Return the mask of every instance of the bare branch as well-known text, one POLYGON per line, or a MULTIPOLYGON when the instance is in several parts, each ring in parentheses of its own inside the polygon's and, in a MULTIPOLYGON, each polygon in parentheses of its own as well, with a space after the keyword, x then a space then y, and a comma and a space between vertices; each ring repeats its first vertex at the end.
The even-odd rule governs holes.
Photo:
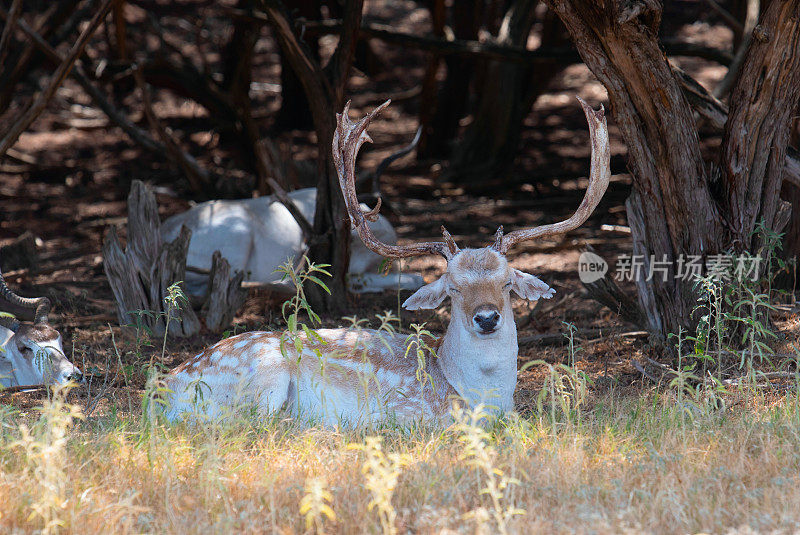
MULTIPOLYGON (((728 107, 712 95, 692 77, 672 64, 672 69, 678 81, 685 96, 694 110, 701 116, 707 120, 713 128, 721 132, 725 126, 728 119, 728 107)), ((800 188, 800 152, 795 148, 787 147, 786 160, 782 179, 800 188)))
POLYGON ((35 101, 7 131, 0 143, 0 159, 4 156, 7 150, 15 144, 19 137, 33 122, 41 113, 71 70, 75 62, 83 51, 89 40, 108 12, 114 0, 105 0, 98 11, 76 41, 63 62, 59 66, 51 77, 47 87, 35 101))
MULTIPOLYGON (((760 9, 760 0, 748 0, 744 27, 740 26, 739 30, 744 36, 726 74, 713 91, 713 95, 718 98, 724 97, 731 89, 738 76, 753 38, 753 31, 757 23, 760 9)), ((707 0, 709 2, 713 4, 714 0, 707 0)))
POLYGON ((713 10, 717 12, 726 23, 735 31, 740 32, 744 31, 742 24, 733 15, 714 0, 704 0, 713 10))
MULTIPOLYGON (((116 108, 95 85, 91 82, 78 61, 70 73, 73 79, 78 82, 94 103, 107 115, 109 119, 120 127, 134 142, 164 158, 167 158, 167 150, 165 146, 155 140, 146 132, 137 126, 123 113, 116 108)), ((48 58, 57 65, 62 63, 65 59, 45 40, 23 20, 19 20, 17 25, 31 40, 34 45, 48 58)), ((9 16, 0 6, 0 17, 7 20, 9 16)))
POLYGON ((410 144, 393 153, 381 161, 372 175, 372 193, 379 198, 381 194, 380 181, 380 177, 385 170, 396 160, 412 152, 418 146, 422 132, 422 127, 420 126, 417 130, 413 139, 410 144))
POLYGON ((5 17, 6 22, 0 40, 0 69, 2 69, 7 55, 10 41, 15 27, 16 27, 17 21, 22 4, 21 0, 13 0, 8 17, 5 17))
POLYGON ((144 80, 141 70, 137 68, 134 72, 134 77, 142 95, 144 111, 151 128, 156 131, 171 158, 183 171, 194 191, 200 193, 204 192, 207 186, 212 183, 212 179, 208 171, 199 165, 196 159, 181 149, 179 143, 173 136, 160 122, 154 112, 152 105, 152 99, 149 87, 144 80))
POLYGON ((287 208, 302 230, 305 240, 308 241, 313 235, 313 227, 287 193, 275 179, 271 178, 267 178, 267 182, 272 189, 277 200, 287 208))

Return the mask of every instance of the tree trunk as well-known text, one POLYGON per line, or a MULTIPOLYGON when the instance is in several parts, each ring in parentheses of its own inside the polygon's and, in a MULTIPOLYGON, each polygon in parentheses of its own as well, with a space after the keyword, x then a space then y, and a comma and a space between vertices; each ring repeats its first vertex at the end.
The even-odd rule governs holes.
MULTIPOLYGON (((483 79, 474 120, 465 132, 464 137, 455 150, 449 173, 461 182, 484 181, 488 177, 498 176, 512 163, 516 154, 523 122, 531 106, 561 67, 555 61, 539 62, 534 66, 505 62, 491 62, 483 79)), ((536 0, 518 0, 511 7, 505 17, 497 39, 498 44, 525 47, 535 16, 536 0)), ((551 31, 550 25, 545 24, 546 30, 543 34, 542 46, 553 46, 558 39, 559 31, 551 31)), ((557 19, 550 19, 559 26, 557 19)))
MULTIPOLYGON (((421 84, 419 115, 419 121, 421 130, 418 153, 422 155, 426 154, 429 141, 433 134, 432 129, 432 121, 438 105, 438 73, 441 62, 441 56, 436 52, 431 52, 426 67, 421 84)), ((432 0, 428 6, 432 21, 432 36, 443 39, 446 15, 445 0, 432 0)))
POLYGON ((777 288, 793 292, 797 290, 797 262, 800 255, 800 187, 784 181, 781 190, 781 199, 791 204, 791 215, 789 223, 783 231, 784 235, 782 243, 782 249, 778 255, 785 264, 785 269, 776 276, 774 283, 777 288))
MULTIPOLYGON (((281 67, 280 81, 281 85, 281 106, 275 118, 275 129, 279 131, 304 130, 313 128, 314 122, 310 110, 309 103, 304 91, 302 83, 292 66, 291 62, 286 53, 280 49, 281 67)), ((301 17, 311 21, 319 20, 321 16, 320 7, 320 2, 313 0, 301 0, 291 2, 292 13, 296 17, 301 17)), ((319 40, 317 36, 310 35, 304 37, 307 51, 312 61, 319 62, 319 40)))
POLYGON ((782 231, 775 224, 780 201, 779 197, 793 113, 800 98, 800 0, 788 1, 773 0, 766 9, 756 29, 736 86, 731 94, 729 117, 724 131, 720 164, 726 210, 733 240, 742 248, 755 251, 759 245, 753 232, 759 222, 776 231, 782 231))
POLYGON ((800 90, 797 10, 800 0, 772 2, 762 17, 761 30, 771 37, 764 43, 755 40, 743 66, 742 74, 731 98, 731 113, 727 124, 721 159, 722 181, 717 180, 718 173, 706 173, 708 167, 701 158, 696 126, 678 81, 657 42, 662 6, 657 0, 638 0, 633 2, 581 0, 550 0, 546 1, 566 25, 585 63, 608 90, 612 113, 628 147, 634 194, 629 201, 629 219, 640 221, 631 236, 648 260, 654 260, 667 272, 656 271, 652 278, 640 277, 638 288, 641 307, 653 313, 649 328, 664 335, 695 326, 692 314, 697 301, 689 280, 675 276, 679 258, 694 254, 704 259, 738 245, 740 250, 755 245, 750 238, 757 221, 764 218, 768 225, 776 224, 777 200, 788 132, 788 120, 800 90))
MULTIPOLYGON (((475 63, 474 59, 450 55, 445 58, 446 76, 436 99, 436 105, 429 117, 429 123, 426 127, 423 121, 423 109, 420 110, 420 121, 423 126, 423 135, 417 149, 418 158, 445 157, 450 153, 450 146, 457 134, 460 119, 466 115, 469 98, 469 91, 475 63)), ((476 0, 468 0, 459 3, 458 7, 452 10, 453 31, 455 39, 477 41, 480 16, 483 5, 476 0)))
POLYGON ((314 234, 309 241, 309 256, 313 262, 330 264, 332 276, 329 286, 330 295, 314 284, 305 289, 312 306, 317 312, 333 312, 343 309, 347 302, 346 276, 349 262, 350 223, 347 217, 332 154, 332 142, 336 124, 334 113, 343 108, 344 88, 352 61, 359 27, 361 23, 363 0, 348 0, 345 6, 342 29, 338 46, 324 71, 294 33, 291 19, 282 4, 277 0, 262 0, 265 10, 271 21, 282 50, 300 81, 309 104, 318 140, 318 173, 316 209, 314 224, 314 234))
MULTIPOLYGON (((791 204, 791 215, 789 223, 785 229, 780 257, 786 264, 787 269, 776 278, 775 284, 778 288, 794 292, 797 288, 797 262, 800 257, 800 185, 784 180, 781 190, 781 199, 791 204)), ((790 136, 790 146, 795 147, 800 146, 800 118, 795 114, 790 136)), ((787 176, 790 172, 789 168, 791 164, 787 164, 784 172, 787 176)), ((790 152, 797 154, 796 150, 790 152)))

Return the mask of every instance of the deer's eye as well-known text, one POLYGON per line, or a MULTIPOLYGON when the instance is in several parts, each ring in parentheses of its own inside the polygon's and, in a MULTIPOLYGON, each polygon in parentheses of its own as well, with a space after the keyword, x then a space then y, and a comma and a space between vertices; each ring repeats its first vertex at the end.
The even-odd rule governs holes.
POLYGON ((506 289, 510 288, 513 282, 509 281, 505 283, 503 288, 506 289))
POLYGON ((452 292, 460 295, 461 293, 461 291, 455 288, 450 287, 450 292, 452 292))

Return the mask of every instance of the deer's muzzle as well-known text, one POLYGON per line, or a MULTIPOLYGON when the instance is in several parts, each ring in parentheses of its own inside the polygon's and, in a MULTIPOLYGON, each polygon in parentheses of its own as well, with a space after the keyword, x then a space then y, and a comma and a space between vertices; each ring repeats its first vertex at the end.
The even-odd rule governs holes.
POLYGON ((501 321, 502 317, 498 309, 492 305, 481 305, 474 310, 473 315, 473 322, 480 334, 489 334, 494 332, 498 327, 501 321))

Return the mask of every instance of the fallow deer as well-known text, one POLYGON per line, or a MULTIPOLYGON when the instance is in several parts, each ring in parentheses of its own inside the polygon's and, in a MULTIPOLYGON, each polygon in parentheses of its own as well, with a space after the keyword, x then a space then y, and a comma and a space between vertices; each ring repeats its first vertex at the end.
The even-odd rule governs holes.
POLYGON ((591 161, 590 182, 579 208, 568 220, 505 234, 499 228, 491 245, 478 249, 460 249, 443 227, 444 241, 391 246, 376 238, 367 222, 376 218, 381 204, 366 212, 357 201, 354 182, 355 158, 363 142, 371 140, 365 130, 375 115, 389 104, 385 103, 354 124, 348 117, 349 104, 337 117, 338 123, 332 144, 341 187, 351 222, 366 247, 382 257, 393 259, 436 253, 447 259, 447 270, 439 279, 419 289, 402 304, 407 310, 436 309, 450 296, 453 312, 444 336, 433 345, 438 346, 434 356, 430 350, 422 363, 407 355, 408 337, 371 330, 341 329, 318 329, 319 339, 302 336, 303 348, 299 355, 279 332, 250 332, 222 340, 180 366, 168 376, 167 386, 171 391, 167 414, 170 419, 197 410, 198 393, 202 392, 204 414, 217 415, 244 399, 266 415, 285 407, 330 424, 342 421, 357 425, 361 422, 392 419, 403 423, 423 418, 446 419, 453 397, 470 404, 487 401, 497 413, 513 410, 513 396, 517 379, 517 334, 511 304, 511 291, 525 299, 551 298, 555 291, 537 277, 512 268, 505 257, 510 248, 519 242, 567 232, 581 225, 594 210, 606 190, 610 177, 610 154, 604 110, 595 111, 581 100, 591 135, 591 161))
MULTIPOLYGON (((174 240, 180 232, 182 226, 187 226, 192 232, 187 255, 187 266, 194 268, 187 272, 184 288, 189 296, 200 297, 207 292, 208 276, 198 273, 210 270, 213 253, 218 250, 234 269, 246 272, 245 280, 279 285, 282 275, 275 270, 289 259, 300 259, 306 248, 303 233, 300 226, 286 207, 272 195, 259 198, 209 201, 195 205, 187 211, 173 216, 164 221, 161 228, 162 239, 166 242, 174 240)), ((366 248, 354 232, 351 239, 351 254, 348 272, 348 285, 351 291, 359 293, 378 292, 388 289, 416 290, 425 283, 419 275, 398 273, 382 275, 379 269, 383 259, 366 248)), ((287 194, 307 221, 313 225, 317 192, 316 188, 303 188, 287 194)), ((419 139, 419 130, 413 142, 383 160, 371 177, 373 194, 379 195, 379 175, 391 162, 413 150, 419 139)), ((397 242, 397 235, 390 222, 381 215, 377 220, 370 222, 371 229, 382 241, 393 244, 397 242)))
POLYGON ((65 356, 60 333, 48 324, 48 316, 51 305, 46 297, 24 298, 13 292, 8 286, 0 272, 0 296, 12 309, 25 311, 32 310, 34 314, 33 323, 21 322, 10 316, 0 317, 0 385, 5 387, 47 384, 64 384, 70 381, 81 382, 82 373, 65 356))

